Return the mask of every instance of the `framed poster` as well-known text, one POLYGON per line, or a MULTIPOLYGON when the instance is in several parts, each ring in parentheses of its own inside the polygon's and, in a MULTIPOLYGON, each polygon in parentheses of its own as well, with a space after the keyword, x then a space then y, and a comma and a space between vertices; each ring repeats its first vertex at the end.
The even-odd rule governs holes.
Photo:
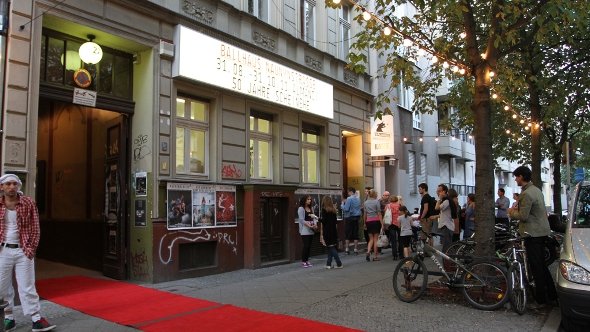
POLYGON ((147 196, 147 172, 139 172, 135 174, 135 186, 136 196, 147 196))
POLYGON ((209 228, 231 226, 237 226, 236 201, 236 187, 229 185, 215 185, 184 183, 167 183, 167 194, 168 198, 167 203, 167 229, 176 229, 209 228))

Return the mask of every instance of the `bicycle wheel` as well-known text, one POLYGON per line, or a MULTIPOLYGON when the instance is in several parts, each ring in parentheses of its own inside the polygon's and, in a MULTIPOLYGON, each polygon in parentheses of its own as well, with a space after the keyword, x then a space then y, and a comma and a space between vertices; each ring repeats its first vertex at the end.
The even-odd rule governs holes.
POLYGON ((508 274, 511 283, 511 287, 510 300, 514 311, 521 315, 526 311, 526 304, 527 300, 526 287, 522 281, 521 283, 521 276, 519 266, 520 265, 514 264, 509 267, 508 274))
MULTIPOLYGON (((466 258, 474 254, 475 248, 474 244, 468 244, 462 241, 453 243, 447 250, 446 254, 453 258, 460 260, 462 264, 466 264, 466 258)), ((444 264, 445 269, 449 274, 453 274, 457 268, 457 265, 452 261, 444 260, 444 264)))
POLYGON ((424 263, 417 257, 409 257, 405 258, 398 263, 393 275, 393 288, 398 299, 404 302, 412 302, 421 297, 426 290, 428 277, 428 272, 424 263))
POLYGON ((468 270, 461 275, 462 292, 466 300, 473 306, 478 309, 485 310, 494 310, 502 306, 508 299, 510 287, 510 282, 507 276, 506 270, 501 266, 492 262, 475 262, 467 267, 468 270))

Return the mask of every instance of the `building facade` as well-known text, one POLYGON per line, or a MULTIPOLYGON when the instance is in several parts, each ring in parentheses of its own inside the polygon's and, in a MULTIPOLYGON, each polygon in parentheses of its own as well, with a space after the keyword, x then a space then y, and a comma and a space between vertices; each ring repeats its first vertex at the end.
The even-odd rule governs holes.
POLYGON ((10 2, 2 117, 3 133, 1 160, 2 171, 16 173, 24 180, 24 191, 35 198, 40 208, 42 235, 38 257, 98 270, 110 277, 156 282, 293 261, 299 259, 301 243, 295 221, 299 197, 310 194, 318 201, 325 194, 339 201, 343 188, 373 186, 373 169, 369 148, 370 116, 373 100, 369 76, 347 71, 344 60, 356 28, 348 9, 327 9, 321 1, 300 0, 258 1, 244 0, 222 1, 192 0, 159 1, 91 0, 78 1, 22 0, 10 2), (103 56, 97 64, 82 62, 78 49, 89 40, 99 45, 103 56))

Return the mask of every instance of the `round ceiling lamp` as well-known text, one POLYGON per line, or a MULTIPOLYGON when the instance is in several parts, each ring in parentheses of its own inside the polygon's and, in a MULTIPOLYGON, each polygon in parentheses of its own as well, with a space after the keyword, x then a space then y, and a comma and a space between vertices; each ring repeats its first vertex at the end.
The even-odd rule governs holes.
POLYGON ((90 34, 86 37, 88 37, 89 41, 85 43, 80 46, 79 51, 80 59, 85 63, 90 64, 94 64, 98 63, 102 59, 103 53, 101 47, 97 44, 92 41, 95 39, 95 35, 90 34))

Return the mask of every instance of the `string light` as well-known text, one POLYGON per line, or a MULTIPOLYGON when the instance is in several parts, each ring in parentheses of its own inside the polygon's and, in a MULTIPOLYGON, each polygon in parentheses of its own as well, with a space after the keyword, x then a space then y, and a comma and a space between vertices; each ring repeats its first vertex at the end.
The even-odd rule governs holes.
MULTIPOLYGON (((441 62, 444 69, 450 68, 453 73, 457 73, 464 75, 469 72, 469 68, 460 62, 450 59, 427 47, 422 45, 408 35, 392 26, 393 22, 389 20, 390 23, 385 22, 384 20, 373 14, 364 7, 360 5, 354 0, 349 1, 355 9, 362 13, 362 18, 366 21, 372 20, 378 24, 382 25, 382 31, 385 36, 389 36, 394 33, 403 38, 402 45, 406 47, 417 47, 417 56, 421 57, 426 55, 430 55, 430 63, 435 64, 441 62)), ((500 99, 501 103, 505 103, 504 110, 513 112, 512 117, 515 121, 518 117, 517 113, 509 106, 507 102, 500 97, 496 92, 490 96, 494 99, 500 99)), ((526 122, 530 124, 524 127, 527 130, 533 126, 540 129, 540 124, 531 122, 532 121, 522 119, 518 122, 522 125, 526 122)), ((491 70, 487 73, 490 79, 496 76, 495 72, 491 70)), ((467 34, 462 31, 458 36, 462 39, 466 38, 467 34)), ((337 5, 340 4, 342 0, 328 0, 337 5)), ((487 55, 485 52, 480 54, 482 59, 486 59, 487 55)), ((404 142, 408 142, 408 138, 404 137, 404 142)), ((438 142, 438 136, 434 139, 438 142)), ((517 134, 512 133, 513 137, 517 134)), ((453 135, 452 140, 456 139, 453 135)))
MULTIPOLYGON (((444 59, 446 64, 445 69, 449 68, 449 64, 457 67, 457 71, 453 69, 453 73, 459 72, 462 76, 469 72, 468 66, 458 61, 450 59, 427 47, 422 45, 405 33, 397 29, 387 22, 370 12, 363 6, 359 4, 354 0, 350 0, 354 8, 362 13, 362 17, 366 22, 373 20, 384 26, 382 31, 384 35, 388 36, 395 33, 403 38, 402 46, 409 47, 414 46, 418 48, 418 56, 422 56, 428 53, 432 56, 432 64, 437 63, 440 58, 444 59)), ((342 0, 326 0, 331 2, 336 5, 340 4, 342 0)), ((466 32, 462 32, 459 37, 466 38, 466 32)))

